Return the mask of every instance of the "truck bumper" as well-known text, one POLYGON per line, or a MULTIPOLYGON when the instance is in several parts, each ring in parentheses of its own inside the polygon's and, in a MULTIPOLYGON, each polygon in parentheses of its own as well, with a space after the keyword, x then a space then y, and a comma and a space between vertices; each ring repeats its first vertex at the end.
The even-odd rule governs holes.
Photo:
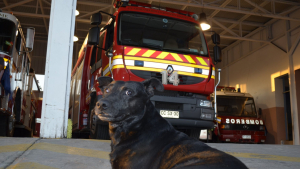
POLYGON ((226 134, 222 134, 219 136, 219 140, 225 142, 242 143, 264 143, 266 140, 266 136, 264 135, 249 135, 252 137, 248 139, 244 139, 243 137, 244 136, 240 134, 234 135, 226 134))
POLYGON ((200 105, 201 100, 207 100, 205 96, 199 95, 194 94, 190 96, 179 96, 179 92, 175 91, 165 91, 161 93, 156 92, 154 96, 150 99, 154 105, 159 114, 161 110, 174 111, 179 111, 179 118, 164 118, 168 121, 176 128, 188 129, 189 128, 210 129, 214 127, 214 112, 213 108, 209 107, 201 106, 200 105))
POLYGON ((174 126, 177 127, 177 126, 181 128, 202 128, 209 129, 214 127, 214 122, 212 121, 199 120, 189 119, 176 119, 164 118, 174 126))

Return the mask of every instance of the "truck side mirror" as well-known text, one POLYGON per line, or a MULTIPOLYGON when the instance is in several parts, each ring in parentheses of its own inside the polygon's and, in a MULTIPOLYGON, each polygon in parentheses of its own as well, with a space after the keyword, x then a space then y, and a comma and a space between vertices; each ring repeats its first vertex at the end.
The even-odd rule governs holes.
POLYGON ((99 40, 100 28, 98 27, 93 27, 91 28, 90 28, 88 36, 88 40, 87 44, 90 45, 97 45, 99 44, 99 40))
POLYGON ((218 44, 220 44, 220 35, 216 33, 215 32, 212 36, 211 34, 211 38, 213 42, 213 43, 217 45, 218 44))
POLYGON ((102 21, 102 16, 100 12, 94 14, 90 17, 91 25, 100 25, 102 21))
POLYGON ((217 62, 221 62, 222 60, 221 48, 218 46, 214 46, 213 50, 214 52, 214 61, 217 62))
POLYGON ((36 28, 29 27, 31 28, 27 28, 26 44, 26 48, 30 49, 28 50, 33 50, 34 43, 35 29, 36 28))
POLYGON ((107 57, 113 57, 113 47, 111 45, 111 47, 107 49, 105 53, 107 57))

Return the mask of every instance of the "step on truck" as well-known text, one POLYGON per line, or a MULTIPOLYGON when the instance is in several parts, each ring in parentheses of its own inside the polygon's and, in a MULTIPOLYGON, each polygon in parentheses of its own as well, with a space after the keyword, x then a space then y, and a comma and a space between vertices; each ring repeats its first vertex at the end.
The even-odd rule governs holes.
MULTIPOLYGON (((257 109, 254 100, 253 96, 247 93, 236 92, 235 87, 225 87, 219 86, 216 92, 217 108, 217 117, 215 127, 212 132, 212 133, 208 135, 210 139, 214 142, 220 142, 243 143, 265 143, 266 139, 267 130, 266 130, 264 121, 260 118, 261 114, 261 109, 257 109)), ((202 130, 201 133, 202 139, 206 139, 206 131, 202 130)), ((211 97, 214 98, 214 95, 211 97)))
POLYGON ((194 13, 170 8, 162 8, 143 3, 125 0, 117 0, 113 6, 118 10, 113 14, 111 14, 101 11, 91 16, 91 23, 93 26, 90 30, 79 53, 77 62, 72 72, 69 117, 72 121, 73 137, 88 135, 92 138, 108 139, 108 124, 103 122, 95 116, 93 109, 97 100, 101 98, 102 94, 98 86, 97 78, 101 76, 111 76, 114 80, 131 81, 142 81, 154 77, 158 79, 164 84, 165 92, 156 92, 151 100, 160 115, 170 122, 177 129, 183 131, 192 137, 199 138, 200 130, 214 127, 214 111, 209 96, 214 92, 215 76, 215 63, 221 61, 220 50, 220 36, 216 33, 212 35, 212 39, 215 45, 214 50, 214 57, 211 57, 204 34, 197 20, 198 16, 194 13), (109 17, 108 22, 102 21, 102 14, 109 17), (100 24, 106 25, 100 28, 100 24))
POLYGON ((13 14, 2 12, 0 8, 0 78, 1 82, 0 87, 0 136, 32 136, 34 132, 35 120, 34 115, 35 115, 37 103, 34 95, 32 95, 32 86, 38 83, 37 82, 34 71, 30 66, 31 62, 30 52, 32 51, 34 39, 34 28, 27 28, 27 35, 25 39, 20 22, 13 14))

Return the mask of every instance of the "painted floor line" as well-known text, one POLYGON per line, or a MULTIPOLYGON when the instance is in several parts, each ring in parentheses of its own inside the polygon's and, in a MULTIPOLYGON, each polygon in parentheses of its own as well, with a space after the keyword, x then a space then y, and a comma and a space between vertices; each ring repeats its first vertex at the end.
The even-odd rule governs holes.
POLYGON ((57 168, 48 166, 33 162, 22 162, 8 167, 5 169, 59 169, 57 168))
POLYGON ((300 158, 298 157, 279 156, 277 155, 261 154, 251 153, 247 153, 231 152, 225 152, 236 157, 241 158, 249 158, 262 159, 266 160, 281 161, 295 162, 299 162, 300 164, 300 158))
MULTIPOLYGON (((28 149, 31 150, 42 150, 60 153, 72 155, 76 155, 90 157, 96 158, 105 159, 109 160, 109 153, 111 152, 96 150, 88 149, 62 145, 57 144, 45 143, 37 143, 28 149)), ((229 152, 225 152, 236 157, 241 158, 245 158, 260 159, 278 161, 299 162, 300 164, 300 157, 294 157, 282 156, 265 154, 249 153, 229 152)), ((25 151, 31 144, 15 144, 17 145, 12 145, 0 146, 0 153, 11 152, 21 151, 25 151)))

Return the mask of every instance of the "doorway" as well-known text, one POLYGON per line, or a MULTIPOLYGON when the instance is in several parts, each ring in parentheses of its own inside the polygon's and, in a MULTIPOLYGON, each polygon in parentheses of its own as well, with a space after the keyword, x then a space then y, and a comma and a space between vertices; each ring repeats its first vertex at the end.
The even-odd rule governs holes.
POLYGON ((289 83, 289 76, 287 75, 283 75, 285 76, 281 76, 283 85, 283 92, 284 104, 285 122, 286 140, 287 141, 292 141, 293 139, 292 121, 291 112, 290 94, 289 83))

